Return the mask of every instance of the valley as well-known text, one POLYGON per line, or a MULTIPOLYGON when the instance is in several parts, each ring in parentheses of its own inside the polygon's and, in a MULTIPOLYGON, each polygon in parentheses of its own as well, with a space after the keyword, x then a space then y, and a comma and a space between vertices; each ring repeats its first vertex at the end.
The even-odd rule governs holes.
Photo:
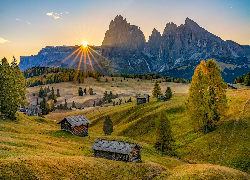
MULTIPOLYGON (((106 77, 102 77, 99 82, 92 78, 86 78, 83 84, 64 83, 50 84, 49 87, 60 88, 61 97, 66 97, 69 105, 72 100, 80 104, 88 99, 92 101, 102 96, 104 90, 111 91, 119 94, 119 98, 125 99, 131 96, 132 102, 114 106, 96 107, 89 107, 83 110, 69 110, 65 112, 47 114, 45 118, 28 116, 18 112, 17 121, 5 120, 0 120, 1 139, 0 148, 0 179, 16 178, 31 179, 77 179, 81 178, 98 179, 187 179, 219 179, 223 178, 232 179, 249 179, 249 168, 250 106, 246 106, 243 114, 243 107, 249 98, 250 90, 246 88, 235 90, 228 90, 227 94, 228 100, 228 113, 220 120, 216 130, 205 135, 194 131, 190 121, 187 116, 187 111, 185 105, 189 84, 181 83, 165 82, 159 83, 163 92, 167 87, 171 87, 174 96, 169 100, 162 102, 150 97, 149 103, 137 105, 134 96, 137 91, 152 94, 153 81, 147 80, 128 79, 127 81, 120 77, 112 81, 105 82, 106 77), (90 148, 97 138, 130 142, 139 144, 142 148, 142 163, 121 162, 103 159, 93 157, 93 152, 90 148), (153 147, 157 122, 161 111, 165 111, 170 121, 174 142, 173 150, 170 155, 161 153, 153 147), (62 131, 57 123, 65 117, 78 115, 83 114, 93 123, 89 126, 89 136, 85 137, 75 136, 68 132, 62 131), (103 123, 106 115, 110 116, 114 126, 114 132, 109 136, 105 136, 102 129, 103 123), (92 97, 89 95, 77 96, 78 86, 86 87, 91 86, 97 94, 92 97), (234 125, 237 118, 237 126, 234 125)), ((27 97, 31 102, 35 101, 32 94, 38 92, 38 87, 27 88, 27 97)), ((58 98, 58 103, 65 101, 58 98)))

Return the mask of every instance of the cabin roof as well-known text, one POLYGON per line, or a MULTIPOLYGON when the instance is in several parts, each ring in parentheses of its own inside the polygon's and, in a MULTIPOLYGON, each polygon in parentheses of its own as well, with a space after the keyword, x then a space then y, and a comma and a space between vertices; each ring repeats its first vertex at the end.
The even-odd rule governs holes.
POLYGON ((148 98, 151 97, 147 94, 136 94, 136 98, 148 98))
POLYGON ((125 142, 121 141, 110 140, 102 139, 97 139, 93 145, 92 145, 91 149, 96 150, 102 151, 113 152, 117 153, 124 154, 128 155, 136 146, 140 148, 138 149, 143 149, 138 144, 125 142))
POLYGON ((234 89, 238 89, 240 88, 230 83, 228 83, 228 86, 230 86, 234 88, 234 89))
POLYGON ((62 121, 67 120, 70 125, 71 123, 71 127, 74 127, 83 125, 92 124, 84 115, 80 115, 76 116, 66 117, 61 121, 58 123, 62 123, 62 121))

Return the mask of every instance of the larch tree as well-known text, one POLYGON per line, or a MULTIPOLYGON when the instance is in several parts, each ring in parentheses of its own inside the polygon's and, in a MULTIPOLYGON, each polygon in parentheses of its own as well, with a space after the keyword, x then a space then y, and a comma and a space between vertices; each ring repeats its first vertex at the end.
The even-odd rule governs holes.
POLYGON ((161 112, 159 116, 159 119, 156 126, 156 138, 154 146, 159 150, 166 153, 170 154, 172 143, 173 141, 171 128, 169 119, 167 118, 166 114, 167 113, 161 112))
POLYGON ((1 113, 6 115, 8 118, 12 119, 16 119, 15 114, 19 106, 22 106, 26 104, 25 89, 24 84, 25 86, 25 81, 24 77, 22 73, 17 65, 17 62, 14 56, 13 57, 12 61, 10 66, 6 58, 3 58, 0 64, 0 85, 1 83, 0 90, 0 109, 1 113))
POLYGON ((221 116, 225 113, 227 105, 226 93, 227 85, 223 80, 221 76, 221 70, 213 60, 209 59, 205 64, 204 60, 197 66, 193 76, 191 84, 189 87, 189 91, 187 104, 189 111, 190 118, 194 126, 195 130, 199 130, 202 131, 206 134, 214 130, 218 121, 220 120, 221 116))
POLYGON ((152 93, 153 97, 157 97, 162 94, 161 89, 157 80, 156 79, 152 93))
POLYGON ((103 126, 103 130, 106 136, 107 135, 111 135, 111 134, 113 131, 113 123, 109 115, 108 114, 105 118, 104 125, 103 126))

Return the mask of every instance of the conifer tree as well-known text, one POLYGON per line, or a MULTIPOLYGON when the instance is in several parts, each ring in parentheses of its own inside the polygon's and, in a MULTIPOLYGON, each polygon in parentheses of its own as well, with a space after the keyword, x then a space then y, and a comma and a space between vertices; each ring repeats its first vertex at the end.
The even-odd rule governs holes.
POLYGON ((76 108, 75 102, 73 100, 72 104, 72 108, 76 108))
POLYGON ((227 105, 226 94, 227 85, 224 82, 221 76, 221 70, 213 60, 208 60, 206 64, 204 59, 196 68, 194 75, 193 75, 191 84, 189 87, 189 92, 187 106, 188 104, 190 118, 193 124, 195 129, 198 130, 203 131, 205 134, 212 131, 216 127, 216 123, 219 121, 221 116, 225 113, 227 105))
POLYGON ((64 110, 65 109, 67 109, 67 103, 65 98, 64 110))
POLYGON ((79 87, 78 91, 78 95, 81 96, 83 96, 83 92, 81 87, 79 87))
POLYGON ((159 85, 157 80, 156 79, 152 93, 153 97, 157 97, 162 94, 161 89, 159 85))
POLYGON ((172 92, 170 87, 167 87, 167 90, 165 92, 165 96, 168 100, 169 99, 172 97, 172 92))
POLYGON ((108 114, 105 118, 104 125, 103 126, 103 130, 106 136, 107 135, 111 135, 111 134, 113 131, 113 123, 109 115, 108 114))
POLYGON ((20 105, 22 106, 26 104, 25 90, 24 85, 25 85, 25 81, 24 77, 22 73, 17 65, 17 62, 14 56, 13 57, 12 61, 10 66, 6 58, 3 58, 0 63, 0 85, 1 83, 0 90, 0 112, 4 114, 11 119, 16 119, 15 114, 17 110, 20 105))
POLYGON ((59 89, 57 89, 57 97, 60 97, 59 89))
POLYGON ((157 122, 156 131, 156 137, 155 146, 157 149, 167 153, 170 154, 172 142, 173 141, 171 128, 170 126, 170 122, 167 117, 165 113, 163 112, 161 112, 159 116, 159 121, 157 122))

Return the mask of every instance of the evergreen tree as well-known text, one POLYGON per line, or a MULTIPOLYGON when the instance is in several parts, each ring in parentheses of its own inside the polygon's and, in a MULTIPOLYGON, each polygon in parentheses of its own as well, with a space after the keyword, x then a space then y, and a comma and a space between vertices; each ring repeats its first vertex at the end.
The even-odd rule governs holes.
POLYGON ((104 125, 103 126, 103 130, 106 136, 107 135, 111 135, 111 134, 113 131, 113 124, 111 119, 109 115, 108 114, 105 118, 104 125))
POLYGON ((78 91, 78 95, 81 96, 83 96, 83 92, 81 87, 79 87, 78 91))
POLYGON ((67 109, 67 103, 65 98, 64 110, 65 109, 67 109))
POLYGON ((39 93, 39 97, 43 98, 44 96, 44 91, 42 87, 40 87, 39 93))
POLYGON ((17 110, 20 105, 22 106, 26 104, 25 90, 24 85, 25 85, 25 81, 24 77, 22 73, 17 65, 17 61, 13 55, 13 58, 10 66, 6 58, 2 58, 0 65, 0 85, 1 83, 0 90, 0 112, 11 119, 16 119, 15 114, 17 110))
POLYGON ((165 113, 163 112, 161 112, 159 116, 159 121, 157 123, 155 147, 163 152, 170 154, 172 142, 173 141, 172 137, 172 133, 170 125, 170 122, 167 117, 165 113))
POLYGON ((161 89, 159 85, 157 80, 156 79, 152 93, 153 97, 157 97, 162 94, 161 89))
POLYGON ((48 85, 47 92, 51 92, 51 91, 49 87, 48 85))
POLYGON ((72 104, 72 108, 76 108, 75 102, 73 100, 72 104))
POLYGON ((172 92, 170 87, 167 87, 167 90, 165 92, 165 96, 168 100, 169 99, 172 97, 172 92))
POLYGON ((38 98, 37 99, 37 105, 39 105, 38 98))
POLYGON ((216 127, 216 123, 220 120, 220 118, 225 112, 227 104, 226 95, 227 84, 223 82, 221 75, 221 70, 214 61, 210 59, 205 64, 205 60, 201 61, 200 65, 196 67, 195 73, 193 75, 191 84, 189 87, 188 101, 187 104, 188 105, 190 118, 192 121, 195 129, 203 131, 205 134, 212 131, 216 127))
POLYGON ((86 88, 84 88, 84 92, 86 95, 86 88))
POLYGON ((47 107, 47 103, 45 98, 43 98, 43 99, 40 103, 40 107, 42 110, 42 115, 45 115, 49 113, 49 109, 47 107))
POLYGON ((113 106, 115 106, 115 100, 113 103, 113 106))
POLYGON ((57 97, 60 97, 59 89, 57 89, 57 97))

